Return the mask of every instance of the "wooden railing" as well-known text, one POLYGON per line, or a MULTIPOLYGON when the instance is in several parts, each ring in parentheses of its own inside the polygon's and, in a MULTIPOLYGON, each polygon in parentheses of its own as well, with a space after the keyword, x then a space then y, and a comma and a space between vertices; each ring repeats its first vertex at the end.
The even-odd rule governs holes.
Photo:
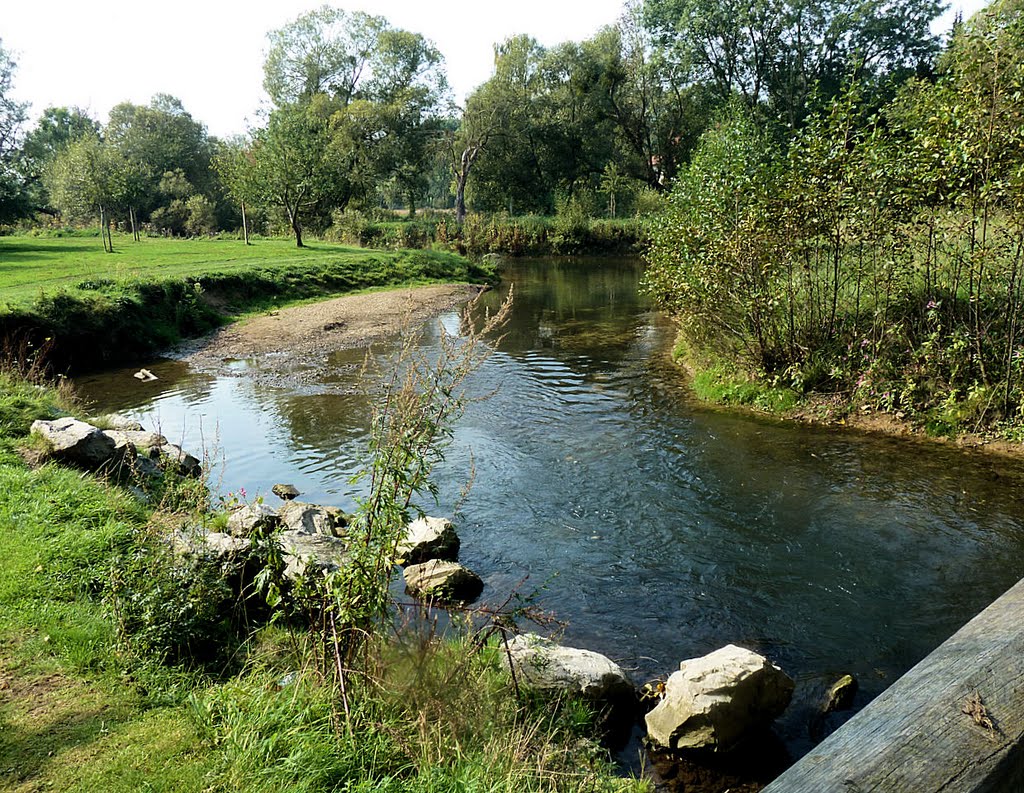
POLYGON ((1024 587, 1023 579, 977 616, 764 790, 763 793, 965 793, 1024 793, 1024 587))

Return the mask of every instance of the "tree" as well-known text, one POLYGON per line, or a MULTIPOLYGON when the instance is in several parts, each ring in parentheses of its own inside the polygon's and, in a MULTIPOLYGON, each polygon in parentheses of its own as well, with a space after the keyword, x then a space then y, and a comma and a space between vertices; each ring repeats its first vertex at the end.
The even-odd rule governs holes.
MULTIPOLYGON (((278 107, 307 105, 323 97, 335 107, 332 125, 337 133, 332 149, 342 160, 371 169, 373 179, 396 183, 404 194, 412 213, 426 188, 425 173, 439 130, 448 91, 441 53, 421 35, 391 27, 385 19, 358 12, 351 13, 326 6, 298 17, 295 21, 270 34, 271 47, 265 65, 265 88, 278 107)), ((368 174, 361 173, 349 183, 361 182, 368 174)))
POLYGON ((823 100, 837 95, 848 76, 881 84, 891 74, 909 75, 922 64, 931 62, 938 50, 938 39, 928 28, 944 6, 937 0, 729 0, 643 0, 643 21, 666 56, 672 59, 692 83, 712 85, 722 98, 739 93, 751 107, 765 105, 781 120, 791 125, 799 124, 815 91, 823 100))
POLYGON ((70 218, 83 218, 92 213, 99 214, 101 236, 105 251, 114 252, 110 232, 110 211, 125 199, 126 175, 129 169, 128 163, 119 153, 92 134, 73 142, 57 155, 47 167, 44 179, 52 201, 62 214, 70 218))
POLYGON ((380 34, 388 25, 385 19, 360 12, 351 13, 325 5, 318 9, 302 15, 287 25, 269 34, 270 47, 264 66, 264 88, 278 107, 308 101, 318 94, 326 94, 338 100, 344 107, 356 97, 358 87, 369 76, 371 56, 377 48, 380 34))
POLYGON ((349 178, 347 163, 332 153, 333 132, 329 102, 314 102, 309 106, 294 105, 277 108, 270 116, 267 127, 256 132, 250 156, 239 162, 241 168, 249 169, 241 179, 254 186, 262 203, 284 211, 295 236, 297 247, 303 247, 302 232, 304 219, 319 208, 346 200, 344 194, 349 178))
POLYGON ((26 115, 27 105, 16 101, 10 95, 16 63, 8 52, 4 48, 0 39, 0 222, 6 222, 26 212, 25 194, 16 167, 18 136, 26 115))
POLYGON ((259 186, 256 182, 255 158, 252 152, 252 143, 241 137, 220 144, 219 150, 213 161, 213 165, 227 189, 228 195, 238 203, 241 211, 243 238, 245 245, 250 245, 247 209, 257 203, 259 195, 259 186))
POLYGON ((21 148, 21 160, 19 168, 29 196, 29 202, 33 211, 54 212, 43 184, 43 175, 48 164, 71 143, 89 135, 99 135, 100 124, 80 108, 50 107, 45 110, 32 130, 26 135, 21 148))
POLYGON ((119 152, 124 159, 134 164, 138 179, 132 197, 131 215, 137 210, 144 217, 160 206, 162 198, 158 185, 164 173, 180 171, 197 192, 206 194, 212 187, 211 161, 213 148, 204 125, 192 118, 177 98, 164 94, 157 94, 147 107, 124 102, 113 108, 104 131, 104 140, 119 152))

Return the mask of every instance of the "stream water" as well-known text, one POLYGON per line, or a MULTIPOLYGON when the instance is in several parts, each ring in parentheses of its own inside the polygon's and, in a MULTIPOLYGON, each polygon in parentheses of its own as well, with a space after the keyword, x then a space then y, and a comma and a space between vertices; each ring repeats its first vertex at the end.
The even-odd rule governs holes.
MULTIPOLYGON (((484 577, 487 598, 498 603, 523 579, 523 592, 539 590, 540 603, 568 622, 564 642, 603 652, 631 670, 637 681, 672 672, 680 661, 733 642, 764 653, 798 680, 795 701, 775 729, 794 758, 812 747, 809 724, 826 687, 845 672, 861 681, 856 706, 861 707, 1024 574, 1024 520, 1020 466, 948 448, 771 421, 700 407, 689 397, 683 377, 667 357, 674 330, 638 293, 640 265, 628 260, 513 261, 503 271, 503 286, 486 296, 494 304, 514 281, 515 305, 508 336, 471 382, 474 393, 495 395, 468 406, 437 476, 441 504, 423 504, 429 514, 450 514, 473 465, 476 482, 455 521, 462 539, 461 561, 484 577)), ((277 367, 304 369, 300 385, 283 385, 251 362, 235 361, 216 374, 192 371, 184 363, 161 359, 146 365, 161 379, 143 384, 121 370, 79 379, 78 390, 101 411, 124 411, 191 450, 206 449, 215 462, 212 483, 223 493, 268 494, 273 482, 294 482, 308 501, 352 507, 351 477, 365 458, 369 404, 358 383, 364 351, 343 351, 313 366, 279 359, 277 367)), ((423 345, 437 345, 438 325, 426 326, 423 345)), ((446 328, 458 330, 457 315, 440 318, 446 328)))

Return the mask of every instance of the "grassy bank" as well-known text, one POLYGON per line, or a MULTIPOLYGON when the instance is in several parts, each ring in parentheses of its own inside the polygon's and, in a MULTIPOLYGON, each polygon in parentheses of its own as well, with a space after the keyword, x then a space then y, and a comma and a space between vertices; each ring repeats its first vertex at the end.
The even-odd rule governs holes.
POLYGON ((0 237, 0 337, 39 346, 49 341, 51 361, 58 370, 88 368, 147 355, 183 337, 200 334, 235 315, 286 301, 368 288, 432 282, 483 281, 493 276, 491 270, 452 253, 421 250, 377 251, 318 242, 300 250, 286 240, 259 240, 249 247, 236 240, 146 238, 134 243, 127 237, 115 238, 115 254, 105 254, 96 239, 72 238, 0 237))
POLYGON ((200 518, 190 512, 201 504, 193 488, 163 489, 156 506, 142 504, 123 488, 53 464, 30 470, 19 455, 31 420, 73 408, 62 395, 0 372, 0 787, 10 790, 123 791, 334 791, 612 791, 641 790, 644 786, 615 777, 591 735, 591 719, 586 709, 572 703, 540 707, 517 695, 493 650, 476 651, 465 638, 442 639, 412 632, 370 644, 361 673, 351 678, 342 712, 338 689, 319 675, 309 632, 293 617, 271 626, 219 599, 222 593, 202 569, 172 567, 157 537, 169 527, 200 518))

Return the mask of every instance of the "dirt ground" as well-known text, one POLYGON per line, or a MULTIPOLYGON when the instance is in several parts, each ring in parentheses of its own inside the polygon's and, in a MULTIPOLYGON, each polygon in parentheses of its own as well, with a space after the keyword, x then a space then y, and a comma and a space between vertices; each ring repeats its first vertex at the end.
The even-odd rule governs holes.
POLYGON ((210 369, 232 360, 249 360, 286 353, 293 358, 319 357, 336 350, 366 346, 398 332, 406 325, 414 326, 475 297, 485 288, 477 285, 456 284, 426 286, 357 294, 286 308, 250 318, 217 330, 211 334, 183 345, 173 352, 173 356, 198 368, 210 369))

